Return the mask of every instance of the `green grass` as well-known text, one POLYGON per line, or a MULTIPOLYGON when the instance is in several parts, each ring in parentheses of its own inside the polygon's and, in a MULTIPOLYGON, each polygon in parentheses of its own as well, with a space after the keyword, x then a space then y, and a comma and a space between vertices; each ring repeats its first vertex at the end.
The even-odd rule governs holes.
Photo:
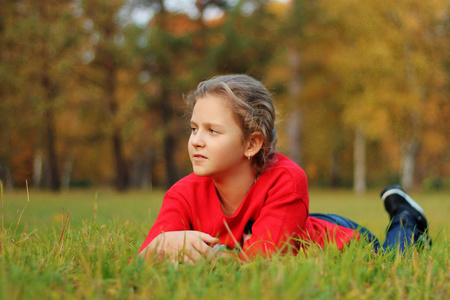
MULTIPOLYGON (((200 263, 194 266, 184 265, 174 266, 167 262, 156 261, 144 263, 139 259, 134 259, 128 264, 129 258, 135 255, 157 215, 163 192, 131 192, 120 194, 106 190, 99 191, 87 190, 55 194, 31 190, 28 203, 26 191, 5 192, 3 196, 3 222, 5 229, 1 230, 0 247, 0 299, 98 299, 296 299, 307 297, 315 299, 379 299, 448 299, 450 295, 450 258, 447 234, 450 209, 450 195, 446 193, 411 194, 425 210, 430 222, 434 245, 431 249, 419 254, 413 251, 405 258, 372 254, 369 248, 361 243, 354 243, 340 253, 331 247, 324 251, 312 248, 306 255, 257 259, 249 263, 243 263, 227 260, 200 263)), ((371 192, 363 196, 357 196, 347 191, 330 191, 314 190, 310 192, 311 212, 333 212, 349 217, 367 227, 382 239, 388 219, 376 192, 371 192)))

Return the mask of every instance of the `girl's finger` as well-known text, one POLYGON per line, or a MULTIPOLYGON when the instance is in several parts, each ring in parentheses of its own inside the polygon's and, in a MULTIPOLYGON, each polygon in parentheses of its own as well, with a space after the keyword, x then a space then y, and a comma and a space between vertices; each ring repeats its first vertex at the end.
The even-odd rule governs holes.
POLYGON ((204 241, 205 243, 210 244, 218 243, 219 241, 219 239, 211 236, 212 235, 206 234, 208 233, 199 232, 199 235, 200 239, 204 241))
POLYGON ((183 258, 183 262, 186 263, 193 265, 201 259, 201 256, 197 251, 191 250, 187 251, 185 251, 183 258))
POLYGON ((201 243, 199 244, 194 244, 193 246, 198 253, 199 253, 205 258, 209 260, 214 259, 212 258, 216 257, 218 251, 209 246, 205 243, 201 243))

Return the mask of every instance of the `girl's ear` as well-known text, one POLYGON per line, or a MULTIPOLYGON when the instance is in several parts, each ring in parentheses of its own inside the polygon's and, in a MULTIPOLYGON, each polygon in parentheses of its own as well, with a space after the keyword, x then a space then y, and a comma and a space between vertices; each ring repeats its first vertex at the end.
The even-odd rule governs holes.
POLYGON ((247 141, 247 145, 245 153, 246 157, 252 157, 256 155, 260 150, 262 147, 264 142, 264 138, 262 133, 258 131, 251 133, 247 141))

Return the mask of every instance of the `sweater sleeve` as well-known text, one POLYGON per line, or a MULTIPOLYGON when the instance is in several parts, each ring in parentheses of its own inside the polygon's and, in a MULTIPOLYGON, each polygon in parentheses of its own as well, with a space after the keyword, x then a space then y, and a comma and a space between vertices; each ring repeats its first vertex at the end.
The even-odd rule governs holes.
POLYGON ((146 247, 148 246, 153 239, 163 232, 187 230, 191 230, 192 228, 190 214, 190 208, 188 203, 184 197, 178 193, 169 190, 165 195, 163 199, 163 203, 157 218, 139 251, 140 253, 146 247))

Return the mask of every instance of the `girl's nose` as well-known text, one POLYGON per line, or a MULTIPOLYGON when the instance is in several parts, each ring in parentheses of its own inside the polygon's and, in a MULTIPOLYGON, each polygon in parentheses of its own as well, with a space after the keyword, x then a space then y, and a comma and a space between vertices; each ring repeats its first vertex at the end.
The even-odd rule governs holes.
POLYGON ((192 133, 191 136, 190 141, 191 139, 191 143, 195 148, 200 147, 204 147, 205 143, 201 133, 200 131, 195 132, 197 133, 192 133))

